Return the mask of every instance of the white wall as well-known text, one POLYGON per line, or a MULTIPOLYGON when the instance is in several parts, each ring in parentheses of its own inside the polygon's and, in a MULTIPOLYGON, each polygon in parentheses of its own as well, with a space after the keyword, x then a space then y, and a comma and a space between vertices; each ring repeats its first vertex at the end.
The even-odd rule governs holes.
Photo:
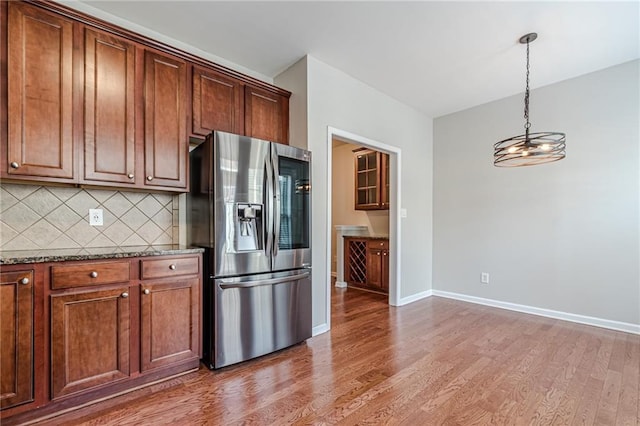
MULTIPOLYGON (((408 217, 402 219, 401 244, 399 250, 402 260, 400 290, 400 299, 422 294, 431 288, 432 190, 432 119, 326 64, 308 55, 306 63, 308 120, 308 147, 313 153, 312 187, 313 271, 313 324, 316 329, 329 322, 327 315, 327 287, 329 283, 327 251, 327 238, 330 219, 327 157, 331 146, 327 139, 329 126, 402 149, 402 182, 401 197, 402 207, 407 209, 408 217)), ((293 90, 285 83, 290 79, 297 80, 287 74, 292 73, 300 76, 305 73, 294 66, 275 78, 275 84, 293 90)))
POLYGON ((515 96, 435 119, 434 124, 434 247, 433 289, 633 324, 640 324, 640 257, 639 80, 639 61, 635 61, 534 90, 531 94, 532 131, 561 131, 567 134, 567 158, 556 163, 515 169, 497 168, 492 165, 492 143, 522 133, 523 96, 515 96), (480 272, 490 272, 490 285, 480 285, 480 272))

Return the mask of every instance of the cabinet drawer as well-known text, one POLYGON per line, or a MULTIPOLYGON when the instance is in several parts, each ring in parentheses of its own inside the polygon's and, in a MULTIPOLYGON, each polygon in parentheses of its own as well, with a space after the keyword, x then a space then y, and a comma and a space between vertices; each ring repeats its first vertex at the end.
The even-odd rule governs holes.
POLYGON ((369 240, 366 246, 370 249, 376 249, 387 250, 388 248, 388 240, 369 240))
POLYGON ((124 282, 128 282, 130 278, 130 261, 118 261, 116 262, 94 263, 87 263, 68 265, 57 265, 51 267, 51 289, 69 288, 94 285, 124 282))
POLYGON ((145 259, 141 260, 141 278, 144 279, 169 277, 185 275, 192 275, 199 274, 199 264, 197 255, 192 257, 177 258, 145 259))

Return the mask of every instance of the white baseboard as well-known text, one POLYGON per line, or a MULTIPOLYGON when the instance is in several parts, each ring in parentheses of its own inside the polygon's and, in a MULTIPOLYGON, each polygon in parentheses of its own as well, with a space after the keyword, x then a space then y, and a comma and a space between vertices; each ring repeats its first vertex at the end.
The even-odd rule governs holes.
POLYGON ((345 288, 347 287, 347 283, 343 281, 336 281, 335 283, 335 287, 341 288, 345 288))
POLYGON ((394 306, 403 306, 416 301, 432 296, 432 290, 426 290, 428 291, 421 292, 407 297, 401 298, 398 301, 394 306))
POLYGON ((326 323, 313 327, 312 332, 312 336, 315 336, 329 331, 331 329, 330 328, 327 323, 326 323))
POLYGON ((447 298, 478 304, 499 308, 567 321, 599 327, 636 334, 640 334, 640 325, 575 314, 512 303, 449 292, 437 290, 429 290, 430 295, 447 298))

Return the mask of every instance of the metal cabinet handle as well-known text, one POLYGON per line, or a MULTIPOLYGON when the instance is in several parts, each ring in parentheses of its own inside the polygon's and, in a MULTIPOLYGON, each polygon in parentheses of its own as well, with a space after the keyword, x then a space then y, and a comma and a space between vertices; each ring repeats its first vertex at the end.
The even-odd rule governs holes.
POLYGON ((134 174, 131 173, 126 176, 130 179, 134 179, 134 174))
POLYGON ((95 278, 99 277, 98 276, 98 273, 96 271, 92 271, 90 274, 90 277, 95 278))
POLYGON ((129 293, 127 292, 123 292, 121 295, 122 298, 127 298, 129 297, 129 293))
POLYGON ((174 264, 170 264, 169 267, 170 270, 174 270, 176 269, 176 265, 174 264))
POLYGON ((15 162, 11 162, 10 164, 11 168, 16 169, 18 169, 20 167, 19 163, 15 162))
POLYGON ((150 176, 150 175, 146 177, 147 181, 151 181, 153 180, 153 176, 150 176))
POLYGON ((28 277, 27 279, 26 277, 19 280, 19 284, 25 285, 29 284, 30 281, 28 277))
POLYGON ((387 252, 383 252, 383 256, 387 256, 387 252))
POLYGON ((377 252, 376 255, 379 256, 380 256, 380 252, 377 252))
POLYGON ((150 290, 149 289, 145 289, 144 288, 143 293, 146 295, 150 294, 150 290))

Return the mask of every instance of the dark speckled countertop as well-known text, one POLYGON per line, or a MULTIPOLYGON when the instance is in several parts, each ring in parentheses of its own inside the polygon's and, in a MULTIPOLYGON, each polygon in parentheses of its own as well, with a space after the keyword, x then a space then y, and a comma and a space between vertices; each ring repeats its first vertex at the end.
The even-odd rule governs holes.
POLYGON ((344 238, 348 238, 367 239, 384 239, 388 240, 389 239, 388 235, 377 235, 374 234, 370 235, 345 235, 344 238))
POLYGON ((0 265, 6 265, 30 263, 38 263, 62 261, 108 259, 115 258, 137 257, 167 255, 172 255, 196 253, 201 253, 205 249, 178 245, 155 245, 153 246, 102 247, 96 248, 52 249, 8 251, 0 251, 0 265))

